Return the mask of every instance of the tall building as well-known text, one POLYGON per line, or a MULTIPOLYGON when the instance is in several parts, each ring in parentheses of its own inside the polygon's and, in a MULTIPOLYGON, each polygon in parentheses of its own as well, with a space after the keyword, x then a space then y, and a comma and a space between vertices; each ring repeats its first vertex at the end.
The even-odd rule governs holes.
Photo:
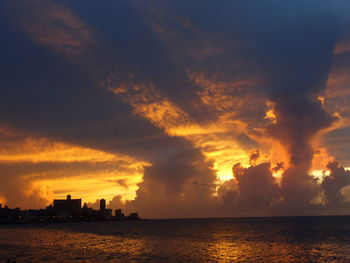
POLYGON ((78 214, 81 208, 81 199, 73 199, 72 200, 71 195, 67 195, 67 199, 55 199, 53 205, 56 210, 62 211, 67 213, 71 215, 75 215, 78 214))
POLYGON ((100 202, 100 211, 105 211, 106 209, 106 200, 105 199, 101 199, 100 202))

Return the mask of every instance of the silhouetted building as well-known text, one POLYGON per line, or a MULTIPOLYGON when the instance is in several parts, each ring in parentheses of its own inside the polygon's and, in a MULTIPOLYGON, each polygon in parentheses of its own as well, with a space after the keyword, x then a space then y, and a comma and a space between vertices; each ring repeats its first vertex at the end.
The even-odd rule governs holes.
POLYGON ((106 200, 105 199, 101 199, 100 202, 100 211, 102 211, 106 210, 106 200))
POLYGON ((102 211, 103 218, 108 220, 112 218, 112 209, 106 209, 102 211))
POLYGON ((127 219, 130 220, 135 220, 139 219, 138 214, 139 213, 129 213, 131 214, 127 216, 127 219))
POLYGON ((124 214, 123 214, 121 209, 116 209, 115 212, 115 216, 116 220, 119 220, 124 219, 124 214))
POLYGON ((78 214, 81 208, 81 199, 71 199, 71 195, 67 195, 67 199, 55 199, 53 205, 55 209, 61 212, 67 213, 68 217, 70 215, 74 215, 78 214))

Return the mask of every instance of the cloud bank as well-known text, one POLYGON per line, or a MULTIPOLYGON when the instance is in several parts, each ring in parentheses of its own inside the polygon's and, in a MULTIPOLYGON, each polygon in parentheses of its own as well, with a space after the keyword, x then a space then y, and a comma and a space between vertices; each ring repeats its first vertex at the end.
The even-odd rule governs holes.
POLYGON ((348 147, 344 145, 349 127, 347 100, 348 80, 346 71, 349 60, 347 17, 350 5, 339 1, 284 2, 270 0, 264 3, 193 1, 122 1, 105 3, 58 1, 22 1, 14 3, 6 0, 1 5, 1 30, 6 40, 0 45, 3 59, 1 74, 0 114, 1 134, 0 176, 3 183, 0 189, 0 198, 12 205, 43 206, 53 197, 63 196, 65 191, 80 194, 91 192, 88 201, 92 203, 99 197, 109 197, 111 206, 139 212, 143 217, 179 217, 322 213, 326 211, 347 208, 346 194, 349 174, 332 156, 347 164, 348 147), (316 169, 325 169, 324 178, 313 174, 316 169), (64 179, 75 183, 65 187, 64 179))

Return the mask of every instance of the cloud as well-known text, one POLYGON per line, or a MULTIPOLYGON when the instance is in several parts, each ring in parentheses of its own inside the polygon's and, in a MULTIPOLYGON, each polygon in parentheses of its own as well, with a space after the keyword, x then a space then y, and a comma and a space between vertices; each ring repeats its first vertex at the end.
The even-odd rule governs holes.
MULTIPOLYGON (((223 213, 223 210, 230 211, 234 211, 235 215, 246 215, 250 213, 264 212, 259 215, 282 215, 321 214, 338 211, 338 213, 349 207, 349 201, 347 198, 347 188, 350 184, 350 172, 340 165, 338 161, 333 160, 329 162, 323 174, 323 180, 319 181, 316 177, 309 175, 304 175, 295 169, 299 169, 296 167, 290 168, 284 172, 283 176, 281 181, 273 175, 274 170, 269 163, 264 162, 247 167, 243 167, 238 163, 233 166, 233 173, 235 178, 226 182, 219 186, 217 191, 221 206, 218 214, 223 213), (287 184, 288 187, 285 186, 285 180, 290 180, 287 184)), ((301 172, 304 169, 300 168, 301 172)))
MULTIPOLYGON (((27 23, 25 29, 33 40, 59 54, 73 66, 82 66, 84 73, 92 73, 94 85, 76 76, 72 77, 80 84, 72 86, 72 82, 68 81, 66 86, 61 74, 75 75, 75 70, 66 66, 64 61, 57 65, 60 70, 59 80, 57 84, 57 95, 54 102, 48 101, 35 105, 26 101, 16 106, 12 104, 3 105, 8 113, 3 121, 16 128, 66 143, 94 149, 113 155, 121 153, 151 164, 146 169, 144 181, 151 174, 162 181, 162 186, 166 188, 166 192, 175 192, 180 195, 184 182, 190 177, 197 176, 201 172, 207 181, 210 173, 211 180, 215 180, 215 175, 210 172, 210 168, 200 163, 206 163, 202 154, 188 141, 175 136, 169 136, 166 132, 174 121, 181 120, 183 113, 162 96, 152 83, 139 76, 135 78, 125 78, 128 82, 125 92, 113 89, 118 98, 111 100, 111 87, 121 87, 123 79, 109 79, 113 75, 118 76, 121 72, 114 69, 118 64, 104 73, 94 71, 97 64, 105 68, 104 61, 94 53, 94 46, 89 45, 90 38, 79 37, 80 26, 84 26, 84 30, 88 30, 84 24, 68 10, 51 2, 37 4, 34 10, 29 9, 26 18, 34 23, 27 23), (46 38, 50 27, 58 28, 60 35, 67 39, 78 37, 80 45, 71 45, 61 41, 46 38), (35 19, 46 19, 41 16, 37 18, 33 17, 38 11, 41 15, 52 8, 57 15, 41 30, 37 30, 35 19), (81 64, 80 58, 89 60, 89 63, 81 64), (85 47, 83 53, 75 50, 81 47, 85 47), (31 121, 26 121, 26 116, 34 116, 31 121), (169 159, 175 160, 173 166, 169 159), (173 170, 170 174, 165 168, 173 170), (132 86, 133 82, 140 83, 132 86), (197 172, 193 176, 190 172, 197 172), (173 190, 172 182, 176 186, 173 190), (190 159, 181 157, 183 155, 190 159)), ((29 75, 29 81, 25 84, 31 88, 38 87, 37 94, 46 93, 43 83, 35 83, 36 79, 29 75)), ((9 87, 15 84, 10 80, 4 85, 9 87)), ((50 59, 43 59, 42 63, 50 63, 50 59)), ((51 90, 56 88, 51 86, 51 90)))
POLYGON ((68 8, 58 4, 53 1, 45 1, 41 0, 34 2, 23 0, 15 3, 6 4, 8 7, 16 10, 15 14, 16 20, 20 23, 23 30, 35 41, 46 47, 52 48, 56 52, 60 53, 66 56, 80 56, 84 54, 86 50, 95 44, 94 37, 86 24, 80 19, 68 8))
POLYGON ((257 149, 252 149, 249 153, 249 162, 251 165, 255 164, 258 160, 260 156, 260 151, 257 149))
POLYGON ((114 196, 110 202, 108 204, 108 208, 113 209, 120 209, 124 207, 124 201, 123 203, 122 198, 119 194, 118 196, 114 196))
POLYGON ((329 171, 329 175, 325 176, 321 185, 324 192, 324 200, 326 208, 338 208, 343 205, 344 205, 346 200, 344 195, 342 193, 342 189, 350 184, 350 171, 345 169, 341 166, 339 162, 334 161, 327 164, 327 170, 329 171))
POLYGON ((51 140, 47 138, 32 137, 22 131, 14 130, 7 127, 2 127, 0 134, 0 144, 1 148, 0 153, 0 177, 4 187, 0 187, 0 194, 5 199, 7 203, 16 206, 21 205, 22 208, 37 207, 42 207, 52 202, 52 198, 62 198, 68 193, 85 198, 85 200, 91 200, 92 196, 101 195, 107 198, 112 198, 117 190, 126 198, 133 198, 135 193, 129 193, 136 190, 137 185, 141 180, 144 165, 149 163, 137 161, 131 157, 120 154, 114 154, 51 140), (123 186, 107 183, 113 179, 122 182, 123 186), (125 187, 129 187, 130 190, 126 192, 125 187))
POLYGON ((188 151, 179 153, 164 161, 145 168, 143 182, 139 184, 139 188, 135 200, 126 202, 126 206, 128 210, 141 211, 139 212, 147 217, 187 217, 191 215, 195 216, 209 216, 208 208, 211 204, 211 200, 214 189, 208 186, 213 184, 215 178, 215 174, 211 163, 202 161, 203 157, 198 151, 189 149, 188 151))
MULTIPOLYGON (((73 193, 81 194, 95 183, 96 190, 110 198, 116 196, 110 203, 134 211, 140 211, 142 216, 171 217, 187 216, 234 215, 235 211, 273 210, 275 206, 286 211, 289 207, 305 211, 320 194, 320 182, 309 175, 314 163, 316 140, 332 128, 340 117, 347 115, 346 98, 338 105, 337 90, 329 92, 327 86, 341 86, 341 93, 346 94, 347 79, 344 75, 347 50, 337 39, 348 23, 345 17, 347 4, 339 12, 339 3, 293 1, 289 2, 269 1, 265 3, 234 2, 216 3, 209 1, 117 1, 105 3, 89 2, 83 7, 71 1, 38 1, 34 3, 25 0, 10 4, 1 4, 8 12, 0 20, 13 23, 1 23, 0 28, 4 36, 1 46, 4 67, 1 72, 0 109, 0 122, 25 135, 7 141, 10 136, 8 129, 0 135, 0 144, 8 151, 0 156, 6 164, 0 169, 12 172, 4 176, 5 180, 15 180, 57 182, 59 177, 70 178, 71 182, 85 181, 86 185, 73 193), (112 185, 123 193, 112 193, 102 188, 112 189, 112 185), (20 163, 17 171, 9 164, 15 161, 20 163), (231 170, 232 164, 239 162, 242 166, 235 166, 233 175, 231 170), (328 76, 331 71, 336 72, 333 78, 328 76), (74 177, 73 172, 80 172, 80 176, 74 177), (69 162, 67 169, 60 167, 69 162)), ((53 193, 61 196, 65 190, 75 191, 62 183, 53 193)), ((27 187, 19 182, 21 192, 27 187)), ((98 198, 90 196, 89 201, 98 198)), ((346 156, 346 148, 341 155, 346 156)))
POLYGON ((250 166, 249 168, 245 168, 238 164, 233 165, 233 173, 237 181, 238 188, 239 192, 239 196, 237 201, 237 205, 240 210, 264 210, 268 209, 272 207, 273 203, 278 202, 280 198, 279 193, 279 187, 275 179, 272 175, 269 163, 262 163, 255 166, 250 166))

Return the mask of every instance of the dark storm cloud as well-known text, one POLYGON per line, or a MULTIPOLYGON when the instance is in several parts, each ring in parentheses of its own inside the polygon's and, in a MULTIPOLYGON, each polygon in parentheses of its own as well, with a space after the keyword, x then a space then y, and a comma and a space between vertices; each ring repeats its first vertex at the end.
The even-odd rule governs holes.
POLYGON ((350 171, 344 169, 337 161, 332 161, 327 166, 327 170, 331 173, 327 176, 325 176, 323 181, 321 185, 324 192, 324 199, 326 207, 333 208, 338 208, 345 204, 345 197, 341 191, 343 187, 350 185, 350 171))
MULTIPOLYGON (((220 69, 220 74, 243 75, 247 72, 256 72, 263 79, 263 85, 255 87, 255 92, 261 92, 273 103, 276 116, 276 123, 269 126, 268 131, 269 135, 280 141, 290 155, 291 168, 286 171, 282 180, 282 193, 286 202, 296 206, 310 202, 318 194, 316 180, 308 175, 314 152, 311 145, 311 141, 319 131, 328 127, 336 120, 326 112, 317 98, 324 93, 332 61, 333 51, 336 44, 338 33, 345 11, 338 9, 346 7, 349 11, 349 6, 337 1, 331 5, 324 1, 313 1, 306 3, 302 1, 284 2, 280 1, 254 2, 237 2, 214 4, 204 1, 200 8, 195 8, 180 1, 173 5, 168 1, 163 2, 155 1, 161 8, 160 14, 165 10, 186 22, 186 18, 190 17, 186 24, 188 28, 171 27, 175 22, 170 19, 163 23, 181 38, 175 40, 185 43, 189 40, 190 46, 195 40, 186 34, 192 26, 198 30, 207 27, 206 32, 213 36, 224 37, 226 43, 230 43, 234 48, 230 49, 220 46, 224 50, 223 54, 231 60, 227 64, 220 54, 215 54, 215 58, 220 58, 217 64, 207 63, 220 69), (238 69, 233 66, 243 60, 238 69), (168 11, 171 5, 174 11, 168 11), (226 65, 223 70, 220 65, 226 65), (206 14, 201 14, 204 9, 206 14)), ((209 59, 200 62, 205 65, 207 61, 214 62, 209 59)), ((210 68, 211 74, 216 70, 210 68)), ((185 49, 184 53, 192 53, 185 49)))
POLYGON ((108 39, 107 47, 115 60, 112 62, 117 62, 118 72, 120 81, 124 80, 129 81, 128 76, 133 75, 133 79, 141 82, 150 81, 167 97, 178 105, 199 118, 200 112, 205 116, 211 114, 201 103, 191 83, 188 79, 185 70, 174 62, 173 58, 164 44, 160 41, 159 37, 147 23, 147 18, 141 11, 144 4, 148 7, 151 2, 147 3, 143 3, 136 1, 129 1, 107 2, 103 4, 96 2, 89 2, 82 6, 79 2, 73 3, 69 1, 64 1, 74 10, 93 25, 98 34, 108 39), (96 9, 100 10, 101 14, 96 14, 96 9))
POLYGON ((319 214, 323 211, 340 211, 339 209, 349 209, 349 203, 346 197, 345 189, 350 185, 350 172, 341 166, 339 162, 334 160, 328 163, 325 169, 322 183, 318 184, 316 179, 310 176, 306 177, 295 177, 302 172, 293 170, 298 169, 297 165, 289 169, 284 174, 284 180, 290 180, 288 183, 288 188, 279 185, 276 178, 272 176, 271 163, 262 163, 245 168, 238 164, 233 165, 233 171, 235 178, 219 186, 218 193, 224 208, 233 210, 239 214, 246 211, 263 211, 267 212, 271 215, 319 214), (317 197, 320 199, 312 203, 310 201, 317 197))
POLYGON ((199 177, 207 183, 211 183, 213 174, 211 170, 211 163, 203 163, 207 165, 200 166, 205 158, 194 149, 186 152, 181 152, 162 162, 150 167, 145 168, 144 178, 147 182, 149 178, 158 182, 163 182, 166 187, 166 191, 169 191, 171 193, 181 193, 182 188, 184 183, 191 178, 197 178, 199 177))
MULTIPOLYGON (((239 14, 231 2, 217 3, 206 1, 196 2, 189 4, 185 1, 149 1, 143 2, 135 0, 135 5, 145 17, 150 26, 167 48, 167 53, 178 67, 180 67, 191 83, 190 92, 203 92, 208 84, 227 83, 227 87, 223 90, 220 96, 244 100, 238 105, 226 105, 222 103, 213 107, 207 105, 203 108, 201 99, 193 95, 191 105, 196 105, 196 111, 192 112, 188 105, 181 105, 190 113, 193 118, 199 122, 213 120, 226 112, 235 113, 237 119, 244 120, 250 123, 256 121, 255 125, 262 119, 264 114, 261 110, 264 106, 263 100, 259 95, 263 97, 263 92, 255 85, 261 85, 254 83, 254 87, 246 85, 242 88, 239 83, 246 82, 254 82, 260 74, 253 58, 249 57, 249 52, 246 47, 251 39, 241 38, 242 25, 246 24, 245 18, 239 14), (230 9, 230 14, 225 13, 225 8, 230 9)), ((173 86, 166 85, 161 88, 166 90, 172 99, 177 103, 181 103, 181 98, 177 94, 173 86)), ((188 85, 180 85, 188 90, 188 85)))
POLYGON ((310 202, 317 195, 316 182, 308 174, 313 156, 311 141, 318 132, 330 126, 335 119, 325 111, 317 97, 323 94, 330 69, 333 50, 336 42, 337 30, 336 24, 337 20, 335 14, 327 7, 321 4, 316 8, 312 6, 306 6, 302 10, 294 3, 285 15, 288 22, 283 24, 271 23, 274 19, 279 18, 280 14, 267 18, 265 14, 258 18, 260 27, 268 26, 270 30, 264 31, 264 36, 259 38, 261 52, 260 59, 266 70, 268 96, 273 103, 277 122, 269 127, 269 131, 272 136, 281 142, 290 155, 291 166, 285 173, 282 180, 282 193, 286 201, 301 208, 303 204, 310 202))
MULTIPOLYGON (((237 209, 269 209, 281 196, 286 203, 303 208, 319 193, 316 181, 308 175, 314 151, 310 142, 319 131, 330 126, 335 119, 324 110, 317 96, 323 95, 332 60, 332 54, 342 19, 350 5, 339 1, 279 1, 275 0, 263 1, 160 1, 131 1, 85 2, 57 1, 37 2, 21 1, 16 5, 1 3, 0 29, 4 40, 0 46, 2 61, 0 70, 0 122, 35 135, 114 153, 123 153, 151 163, 145 168, 144 181, 139 185, 136 200, 126 204, 133 209, 140 209, 145 215, 159 212, 162 216, 191 215, 208 215, 208 207, 212 208, 212 190, 193 183, 212 185, 215 179, 213 166, 191 142, 182 138, 168 135, 165 129, 136 114, 134 106, 122 96, 112 95, 110 91, 125 83, 128 94, 135 95, 129 91, 134 82, 140 84, 142 90, 146 90, 149 82, 163 96, 199 123, 217 120, 224 113, 235 112, 233 119, 247 122, 247 133, 238 133, 243 145, 257 145, 248 135, 266 124, 265 114, 267 100, 271 101, 277 118, 275 123, 268 126, 267 135, 281 142, 290 155, 291 168, 285 171, 280 190, 271 172, 269 163, 254 165, 248 168, 235 165, 236 182, 230 181, 219 189, 224 201, 231 200, 237 209), (206 86, 225 83, 221 95, 234 103, 207 105, 199 94, 206 91, 206 86), (54 15, 51 20, 48 10, 54 15)), ((116 197, 115 202, 119 205, 121 200, 116 197)), ((257 162, 258 155, 251 160, 257 162)))
POLYGON ((263 163, 258 165, 249 167, 250 168, 244 168, 239 164, 233 165, 233 172, 237 181, 239 193, 238 201, 238 208, 241 210, 262 210, 271 208, 273 204, 278 202, 280 197, 279 194, 279 188, 276 181, 271 172, 269 163, 263 163))
MULTIPOLYGON (((11 32, 12 24, 10 28, 3 24, 4 38, 8 40, 2 42, 2 50, 9 50, 13 52, 4 52, 1 77, 2 84, 1 95, 1 121, 19 129, 25 130, 43 136, 113 152, 117 149, 129 154, 152 161, 163 158, 169 152, 176 152, 175 146, 193 148, 189 143, 179 138, 171 138, 162 131, 143 119, 134 115, 130 106, 116 97, 111 96, 110 92, 99 87, 84 75, 84 70, 77 69, 62 58, 45 49, 39 47, 19 31, 11 32), (12 49, 13 42, 17 45, 16 49, 12 49), (166 148, 172 151, 162 151, 166 148), (157 155, 158 150, 163 153, 157 155), (14 72, 20 75, 15 76, 14 72)), ((106 67, 102 63, 100 67, 106 67)))
MULTIPOLYGON (((19 30, 13 31, 13 25, 2 24, 4 36, 7 41, 2 42, 2 50, 6 50, 4 56, 1 80, 1 112, 0 121, 14 128, 39 136, 114 153, 123 153, 151 163, 146 169, 144 181, 148 182, 148 176, 161 180, 167 192, 174 192, 181 194, 181 188, 188 177, 204 176, 211 175, 210 182, 216 178, 204 161, 204 156, 187 141, 179 137, 169 136, 163 131, 144 119, 134 114, 133 110, 128 104, 113 96, 107 91, 98 86, 96 81, 102 81, 110 74, 122 74, 127 70, 129 75, 133 74, 138 82, 153 81, 155 67, 164 68, 159 54, 148 55, 146 48, 149 41, 149 47, 153 48, 156 41, 148 38, 147 29, 140 29, 142 22, 140 18, 132 16, 127 18, 126 24, 137 27, 130 31, 125 30, 116 42, 121 49, 123 56, 117 56, 116 64, 106 66, 100 57, 96 56, 94 49, 89 50, 93 53, 83 53, 89 57, 83 59, 84 63, 91 59, 91 63, 81 65, 78 60, 80 53, 64 43, 64 48, 58 45, 44 26, 43 32, 35 32, 34 39, 38 38, 39 43, 48 46, 44 48, 40 47, 19 30), (141 50, 138 40, 132 39, 127 43, 123 43, 124 39, 132 38, 135 30, 139 30, 135 37, 144 37, 141 50), (14 51, 19 60, 14 60, 12 55, 14 51), (85 73, 93 73, 91 80, 85 73), (96 65, 103 68, 95 72, 96 65), (114 67, 122 69, 115 72, 114 67), (13 42, 18 49, 13 49, 13 42), (82 66, 78 70, 75 66, 82 66)), ((65 37, 65 28, 60 28, 60 19, 67 24, 70 20, 65 17, 66 10, 57 9, 65 15, 58 14, 57 28, 53 23, 54 30, 59 32, 65 37)), ((43 14, 48 5, 49 9, 56 9, 55 2, 40 3, 34 4, 35 10, 43 8, 39 13, 43 14)), ((24 20, 30 24, 35 19, 42 23, 42 17, 31 17, 31 3, 24 20)), ((17 5, 11 12, 19 11, 17 5)), ((130 12, 126 4, 124 12, 130 12)), ((5 175, 3 179, 8 178, 15 175, 5 175)), ((120 77, 119 82, 129 78, 120 77)), ((165 68, 170 73, 172 69, 165 68)), ((24 1, 24 6, 29 3, 24 1)))
MULTIPOLYGON (((350 6, 336 1, 331 5, 324 1, 314 1, 306 3, 302 1, 285 2, 279 1, 257 2, 235 2, 215 4, 202 0, 201 9, 180 1, 174 4, 168 1, 154 1, 150 11, 156 10, 160 18, 155 19, 154 26, 163 26, 164 37, 175 41, 172 51, 183 66, 189 68, 197 66, 202 72, 215 74, 215 68, 220 71, 219 76, 250 76, 249 73, 255 72, 262 82, 251 90, 271 101, 276 115, 276 123, 269 125, 267 135, 276 139, 285 147, 290 156, 290 168, 284 172, 281 189, 275 184, 268 163, 264 174, 254 166, 247 169, 257 176, 266 174, 262 177, 273 183, 261 182, 263 198, 266 189, 273 188, 272 197, 266 197, 265 206, 277 201, 280 190, 284 205, 289 206, 295 211, 303 211, 310 207, 310 203, 320 192, 317 180, 308 174, 314 152, 310 141, 322 130, 329 127, 336 119, 326 112, 318 98, 324 94, 339 30, 339 26, 345 13, 344 6, 348 11, 350 6), (221 50, 213 56, 219 60, 214 63, 209 55, 196 64, 192 50, 186 46, 179 51, 175 50, 180 43, 201 48, 200 43, 194 41, 201 29, 209 35, 221 37, 232 45, 231 49, 221 46, 221 50), (231 61, 226 63, 219 53, 223 50, 223 56, 231 61), (169 13, 172 20, 161 15, 165 12, 169 13), (194 34, 189 34, 192 30, 194 34)), ((253 183, 240 189, 240 202, 248 207, 259 207, 260 198, 250 194, 255 183, 260 180, 247 180, 253 183)), ((204 36, 204 41, 210 42, 204 36)), ((241 176, 242 179, 250 176, 241 176)))
POLYGON ((287 150, 290 155, 291 168, 285 172, 282 182, 282 192, 286 202, 295 203, 307 203, 312 200, 317 192, 315 188, 317 183, 308 174, 313 156, 311 141, 318 132, 330 126, 335 119, 325 111, 317 97, 323 94, 331 65, 333 51, 337 38, 339 26, 339 3, 337 2, 332 5, 322 1, 305 3, 301 1, 286 2, 278 1, 269 1, 262 3, 242 2, 230 4, 231 9, 220 9, 220 15, 230 22, 236 21, 236 23, 228 23, 224 30, 232 26, 231 33, 240 40, 235 43, 242 57, 249 61, 249 66, 254 70, 260 68, 259 72, 262 77, 265 97, 273 103, 276 116, 276 122, 268 127, 268 134, 279 141, 287 150), (228 12, 235 8, 239 9, 239 14, 229 16, 228 12))
POLYGON ((150 217, 184 217, 193 216, 198 217, 209 216, 210 212, 210 208, 214 209, 212 197, 215 188, 207 186, 213 184, 215 174, 211 163, 203 161, 203 157, 194 151, 182 152, 178 155, 174 156, 163 162, 154 164, 150 167, 146 167, 143 178, 143 182, 139 184, 139 188, 137 191, 137 196, 135 200, 127 201, 125 207, 129 211, 137 211, 150 217))

